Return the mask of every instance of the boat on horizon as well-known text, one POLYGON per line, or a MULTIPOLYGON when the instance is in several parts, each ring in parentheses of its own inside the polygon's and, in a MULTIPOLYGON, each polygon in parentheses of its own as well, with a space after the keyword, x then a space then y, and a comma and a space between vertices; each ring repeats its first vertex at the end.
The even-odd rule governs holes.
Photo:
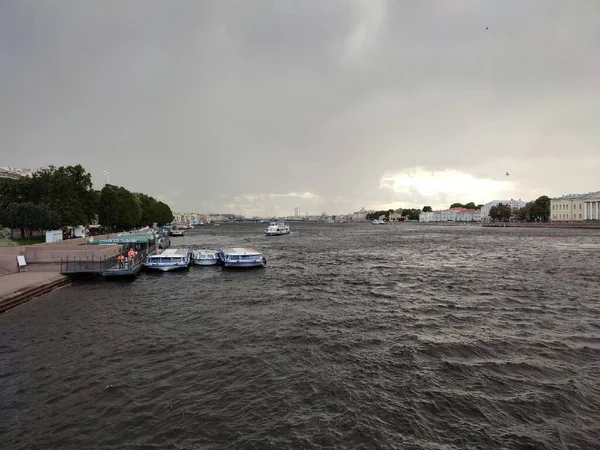
POLYGON ((290 234, 290 229, 288 225, 287 225, 283 222, 278 222, 273 221, 269 225, 265 231, 265 235, 270 236, 276 236, 281 235, 290 234))
POLYGON ((372 222, 372 224, 377 225, 387 224, 387 222, 385 220, 381 219, 374 219, 372 222))

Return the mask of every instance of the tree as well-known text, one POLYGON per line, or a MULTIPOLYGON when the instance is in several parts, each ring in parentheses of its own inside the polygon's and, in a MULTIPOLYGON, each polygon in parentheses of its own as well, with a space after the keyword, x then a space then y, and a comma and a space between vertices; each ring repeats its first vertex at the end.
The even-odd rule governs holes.
POLYGON ((100 223, 110 229, 120 230, 127 230, 140 225, 141 221, 141 209, 137 197, 125 188, 106 184, 100 194, 99 209, 98 213, 100 223))
POLYGON ((417 209, 410 209, 408 214, 407 216, 408 220, 419 220, 419 216, 421 212, 421 210, 417 209))
POLYGON ((101 216, 100 221, 105 225, 111 224, 125 229, 140 225, 150 225, 155 222, 165 224, 173 221, 173 215, 169 206, 145 194, 133 194, 126 189, 113 186, 101 191, 93 190, 91 176, 81 165, 57 167, 51 166, 37 170, 31 177, 22 177, 18 179, 0 179, 0 220, 10 225, 18 214, 21 227, 31 230, 36 227, 56 229, 65 226, 87 225, 97 216, 101 216), (7 207, 13 203, 9 218, 7 207), (17 205, 27 202, 27 206, 17 208, 17 205), (35 220, 31 217, 35 213, 35 220))
POLYGON ((517 217, 521 220, 526 221, 536 221, 547 222, 550 217, 550 198, 546 196, 542 196, 532 202, 527 203, 524 207, 520 208, 517 213, 517 217))
POLYGON ((54 213, 44 206, 38 206, 31 202, 23 202, 19 203, 12 203, 3 208, 0 220, 7 225, 11 225, 11 229, 16 227, 21 229, 21 236, 31 236, 33 231, 37 230, 46 229, 55 224, 55 217, 54 213))
POLYGON ((499 203, 499 204, 490 208, 489 215, 493 220, 498 221, 506 221, 510 220, 511 216, 512 216, 513 212, 511 208, 508 204, 499 203))
POLYGON ((465 209, 474 210, 478 209, 474 202, 470 202, 464 205, 464 207, 465 209))
POLYGON ((431 212, 433 211, 431 206, 424 206, 422 210, 424 212, 431 212))
POLYGON ((464 205, 461 203, 454 203, 450 205, 450 209, 455 208, 464 208, 464 205))

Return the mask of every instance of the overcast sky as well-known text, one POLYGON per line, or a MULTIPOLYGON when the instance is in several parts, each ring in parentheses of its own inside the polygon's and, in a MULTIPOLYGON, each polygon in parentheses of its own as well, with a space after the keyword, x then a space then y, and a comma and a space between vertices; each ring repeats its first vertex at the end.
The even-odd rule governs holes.
POLYGON ((110 170, 110 182, 166 200, 175 211, 292 215, 296 205, 303 213, 343 213, 365 208, 448 206, 453 201, 478 202, 600 190, 600 8, 597 0, 476 0, 383 1, 317 0, 65 1, 0 0, 0 164, 34 169, 49 165, 82 164, 93 176, 97 189, 104 184, 103 170, 110 170))

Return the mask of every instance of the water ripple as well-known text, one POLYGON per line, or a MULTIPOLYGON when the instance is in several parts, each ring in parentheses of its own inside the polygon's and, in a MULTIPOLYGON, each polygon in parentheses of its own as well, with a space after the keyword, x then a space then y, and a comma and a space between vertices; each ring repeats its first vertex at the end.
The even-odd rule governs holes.
POLYGON ((600 313, 599 236, 594 230, 483 229, 479 227, 334 225, 293 224, 294 234, 269 239, 262 235, 263 225, 232 225, 195 230, 173 241, 182 245, 249 245, 265 251, 270 265, 264 270, 231 273, 215 268, 191 268, 185 273, 143 274, 132 282, 82 282, 42 297, 0 315, 0 441, 5 448, 244 449, 315 449, 596 448, 600 439, 600 382, 600 313))

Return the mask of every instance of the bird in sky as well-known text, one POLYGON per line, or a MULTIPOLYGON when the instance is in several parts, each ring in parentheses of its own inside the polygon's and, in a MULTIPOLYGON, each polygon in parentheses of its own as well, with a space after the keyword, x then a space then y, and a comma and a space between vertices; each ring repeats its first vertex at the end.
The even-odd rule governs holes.
POLYGON ((506 172, 506 176, 509 176, 509 174, 510 173, 506 172))

